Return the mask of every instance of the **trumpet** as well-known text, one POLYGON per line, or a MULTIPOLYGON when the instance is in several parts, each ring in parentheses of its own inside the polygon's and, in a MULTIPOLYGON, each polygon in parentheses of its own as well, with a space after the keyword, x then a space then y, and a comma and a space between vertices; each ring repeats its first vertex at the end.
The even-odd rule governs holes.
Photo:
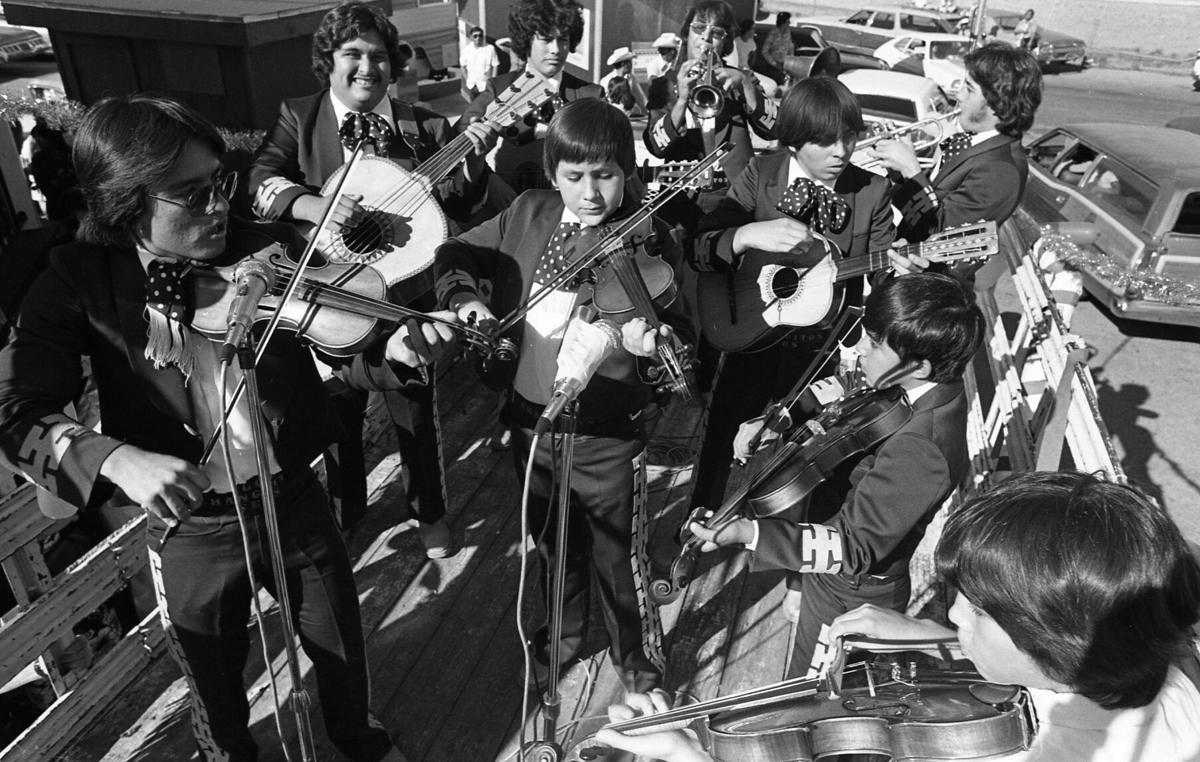
MULTIPOLYGON (((955 109, 949 112, 891 129, 881 129, 869 137, 857 142, 855 149, 856 154, 870 148, 885 140, 892 140, 910 136, 914 136, 913 148, 918 154, 935 146, 955 131, 948 128, 961 113, 961 109, 955 109)), ((855 162, 860 168, 871 170, 882 162, 878 158, 855 162)))
POLYGON ((720 86, 715 83, 715 71, 719 64, 715 50, 710 46, 705 55, 698 79, 689 92, 687 107, 697 119, 702 119, 715 117, 723 110, 725 95, 720 86))

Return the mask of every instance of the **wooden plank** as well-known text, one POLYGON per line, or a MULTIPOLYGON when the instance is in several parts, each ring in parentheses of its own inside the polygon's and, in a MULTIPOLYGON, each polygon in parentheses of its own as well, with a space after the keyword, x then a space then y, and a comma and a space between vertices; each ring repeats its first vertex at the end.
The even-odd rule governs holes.
POLYGON ((0 684, 5 683, 59 638, 70 634, 72 627, 125 585, 127 579, 146 563, 147 556, 143 538, 145 519, 144 514, 128 522, 72 565, 45 594, 0 629, 0 684))
POLYGON ((9 558, 20 548, 36 540, 54 526, 56 522, 44 516, 38 508, 36 501, 36 488, 27 483, 0 499, 0 526, 3 530, 0 534, 0 560, 9 558))
POLYGON ((0 760, 7 762, 54 759, 73 741, 78 734, 109 707, 125 686, 132 682, 164 649, 164 636, 157 612, 153 612, 134 628, 107 654, 93 665, 74 688, 62 696, 38 718, 37 722, 10 743, 0 754, 0 760))

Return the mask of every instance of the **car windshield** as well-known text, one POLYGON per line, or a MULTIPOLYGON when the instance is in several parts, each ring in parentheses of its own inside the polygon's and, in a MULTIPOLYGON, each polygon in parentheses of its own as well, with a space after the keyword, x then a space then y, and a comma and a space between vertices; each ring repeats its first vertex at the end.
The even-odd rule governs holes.
POLYGON ((915 121, 917 117, 917 107, 915 102, 898 97, 872 94, 855 94, 865 114, 886 119, 909 121, 915 121))
POLYGON ((931 43, 929 51, 929 57, 933 59, 962 59, 970 50, 971 44, 969 40, 964 40, 960 41, 935 41, 931 43))

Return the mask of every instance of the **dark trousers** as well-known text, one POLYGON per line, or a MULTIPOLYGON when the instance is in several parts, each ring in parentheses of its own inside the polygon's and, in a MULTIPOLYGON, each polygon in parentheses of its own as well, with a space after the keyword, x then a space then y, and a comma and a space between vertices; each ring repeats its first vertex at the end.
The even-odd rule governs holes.
MULTIPOLYGON (((236 515, 191 518, 157 551, 164 524, 152 518, 149 528, 150 561, 169 649, 187 679, 191 693, 193 730, 202 759, 255 760, 257 748, 248 730, 249 708, 242 676, 250 646, 248 631, 251 589, 236 515)), ((295 626, 306 654, 313 662, 326 729, 332 743, 352 760, 379 760, 393 748, 389 736, 369 715, 369 686, 362 626, 352 568, 323 488, 310 471, 286 477, 277 497, 288 594, 295 626)), ((247 525, 257 579, 277 599, 266 531, 261 515, 254 515, 247 525)))
MULTIPOLYGON (((402 390, 382 392, 395 428, 402 465, 402 472, 410 514, 423 523, 433 523, 444 518, 447 505, 435 387, 431 384, 408 387, 402 390)), ((363 426, 369 393, 363 390, 344 388, 332 396, 345 433, 338 443, 337 476, 330 480, 339 505, 343 528, 349 529, 365 515, 367 502, 365 457, 363 441, 363 426)))
POLYGON ((717 377, 709 407, 707 428, 695 472, 695 484, 691 499, 692 508, 701 506, 715 510, 723 501, 733 458, 732 443, 741 423, 760 415, 769 402, 780 399, 787 394, 808 366, 824 337, 815 333, 813 340, 798 344, 790 339, 762 351, 751 353, 728 353, 717 377))
MULTIPOLYGON (((600 597, 612 662, 633 687, 644 690, 657 684, 664 663, 661 648, 661 626, 656 610, 648 604, 649 560, 646 551, 646 486, 642 460, 643 440, 577 434, 575 438, 571 479, 571 507, 568 517, 566 567, 560 660, 564 663, 582 654, 588 624, 590 582, 594 580, 600 597)), ((540 439, 532 468, 529 504, 529 527, 538 544, 543 574, 543 592, 547 594, 557 548, 555 534, 561 449, 552 442, 560 437, 540 439)), ((531 429, 512 426, 512 447, 520 479, 525 473, 532 437, 531 429)))
POLYGON ((856 580, 837 574, 812 573, 804 574, 796 573, 788 582, 788 587, 794 589, 798 586, 801 592, 799 615, 787 678, 804 677, 807 673, 820 637, 822 626, 830 624, 836 617, 862 605, 869 603, 883 608, 902 612, 906 610, 911 590, 911 583, 907 573, 893 577, 882 578, 860 574, 856 580))

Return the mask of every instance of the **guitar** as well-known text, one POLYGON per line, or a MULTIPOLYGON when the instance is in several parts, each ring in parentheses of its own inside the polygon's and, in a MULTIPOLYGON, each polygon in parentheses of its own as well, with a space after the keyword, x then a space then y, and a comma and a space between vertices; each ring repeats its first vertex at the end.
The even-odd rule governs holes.
MULTIPOLYGON (((700 273, 698 279, 698 303, 702 334, 715 346, 722 351, 753 352, 769 348, 794 328, 817 325, 841 308, 841 293, 835 286, 838 282, 888 268, 890 248, 854 257, 836 258, 832 254, 838 247, 821 235, 813 237, 824 242, 828 253, 818 263, 807 269, 787 267, 772 263, 777 255, 754 250, 747 250, 737 271, 730 273, 700 273)), ((995 221, 983 222, 959 226, 942 232, 921 243, 902 247, 896 251, 907 256, 919 254, 935 262, 980 261, 998 253, 998 241, 995 221)))
MULTIPOLYGON (((355 171, 341 187, 341 194, 354 193, 363 195, 361 205, 366 213, 359 222, 332 235, 325 230, 318 239, 317 248, 325 258, 334 262, 368 264, 380 272, 389 286, 411 279, 427 270, 433 262, 436 248, 448 235, 447 222, 440 205, 432 193, 433 184, 450 174, 475 147, 468 137, 460 134, 410 172, 391 160, 376 156, 362 156, 355 171)), ((494 125, 503 126, 520 120, 554 95, 553 84, 537 73, 527 71, 499 94, 488 107, 483 118, 494 125)), ((329 177, 321 191, 326 196, 333 192, 349 164, 342 166, 329 177)), ((414 297, 427 290, 432 284, 406 286, 414 297)), ((311 225, 304 232, 311 234, 311 225)))

